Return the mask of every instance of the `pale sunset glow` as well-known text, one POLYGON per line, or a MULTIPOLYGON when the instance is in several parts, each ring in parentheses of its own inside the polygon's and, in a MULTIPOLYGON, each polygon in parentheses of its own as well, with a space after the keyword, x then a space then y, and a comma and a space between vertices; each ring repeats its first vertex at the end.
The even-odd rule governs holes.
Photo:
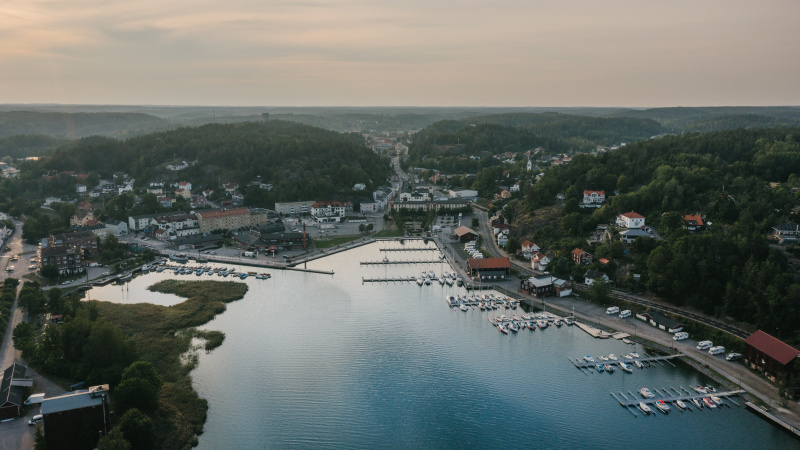
POLYGON ((797 23, 800 5, 796 0, 643 2, 631 0, 517 1, 428 0, 420 1, 333 0, 329 1, 251 0, 208 1, 204 0, 35 0, 0 4, 0 103, 190 104, 197 105, 281 105, 602 106, 800 105, 800 34, 797 23))

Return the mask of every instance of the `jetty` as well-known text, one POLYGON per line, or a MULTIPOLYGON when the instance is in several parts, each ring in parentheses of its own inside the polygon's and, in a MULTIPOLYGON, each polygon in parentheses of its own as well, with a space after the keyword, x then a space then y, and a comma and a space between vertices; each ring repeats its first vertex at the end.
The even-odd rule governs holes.
MULTIPOLYGON (((619 396, 613 392, 609 394, 618 401, 620 405, 626 408, 636 416, 637 414, 631 409, 636 409, 641 403, 650 406, 661 401, 674 404, 680 401, 685 402, 687 410, 692 410, 692 405, 696 410, 697 408, 692 401, 696 399, 701 401, 703 398, 718 397, 727 401, 719 404, 718 407, 725 406, 731 407, 731 403, 737 406, 740 406, 731 397, 737 396, 746 392, 743 390, 738 390, 710 393, 693 393, 681 386, 679 390, 673 387, 670 388, 654 389, 661 397, 644 398, 628 391, 626 395, 620 391, 618 392, 619 396)), ((676 406, 674 410, 683 411, 676 406)))
POLYGON ((637 361, 641 363, 646 362, 650 363, 653 362, 660 364, 663 360, 669 363, 670 358, 671 359, 685 356, 686 355, 678 353, 680 354, 657 356, 648 356, 632 358, 621 357, 617 360, 607 360, 589 362, 579 358, 573 359, 568 357, 567 359, 580 369, 594 369, 598 364, 619 365, 620 362, 633 365, 637 361))
POLYGON ((417 278, 416 277, 400 276, 395 277, 373 278, 368 278, 362 277, 362 283, 378 283, 399 282, 416 282, 417 278))
POLYGON ((424 264, 439 264, 445 262, 442 260, 410 260, 404 261, 384 260, 382 261, 363 261, 359 263, 362 265, 401 265, 424 264))
POLYGON ((440 250, 437 248, 383 248, 379 250, 382 252, 436 252, 440 250))
POLYGON ((612 334, 583 323, 576 321, 574 324, 591 336, 597 338, 606 339, 611 338, 612 334))

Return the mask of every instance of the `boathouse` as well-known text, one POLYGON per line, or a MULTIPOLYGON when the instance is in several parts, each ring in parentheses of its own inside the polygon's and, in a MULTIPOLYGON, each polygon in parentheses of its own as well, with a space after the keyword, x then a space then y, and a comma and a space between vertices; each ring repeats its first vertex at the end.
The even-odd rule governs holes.
POLYGON ((649 323, 653 326, 672 333, 676 333, 681 331, 684 329, 684 325, 677 321, 672 319, 657 311, 651 311, 641 314, 637 314, 636 317, 641 320, 649 323))
POLYGON ((800 351, 774 337, 760 330, 759 330, 749 336, 745 341, 746 346, 744 356, 745 362, 753 369, 760 371, 768 378, 775 382, 782 374, 791 373, 797 371, 798 367, 797 360, 800 355, 800 351))
POLYGON ((25 378, 27 367, 16 363, 10 366, 3 372, 2 381, 0 381, 0 420, 15 418, 21 414, 22 405, 24 400, 24 388, 32 385, 32 379, 25 378))
POLYGON ((555 294, 555 282, 559 280, 555 277, 547 275, 549 276, 537 277, 532 277, 521 281, 520 286, 520 291, 529 295, 536 297, 542 297, 555 294))
POLYGON ((475 258, 467 260, 467 264, 468 272, 471 277, 478 277, 482 280, 491 279, 505 279, 510 272, 510 262, 509 258, 505 257, 503 258, 475 258))

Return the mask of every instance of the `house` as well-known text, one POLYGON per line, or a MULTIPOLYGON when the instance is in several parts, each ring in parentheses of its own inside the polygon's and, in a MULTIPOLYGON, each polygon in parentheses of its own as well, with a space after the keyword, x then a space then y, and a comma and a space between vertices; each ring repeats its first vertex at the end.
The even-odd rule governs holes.
POLYGON ((47 197, 44 202, 43 206, 49 206, 53 204, 54 203, 60 203, 62 200, 58 197, 47 197))
POLYGON ((575 263, 579 265, 588 265, 592 264, 593 260, 593 255, 581 249, 576 248, 572 252, 572 258, 575 263))
POLYGON ((75 189, 77 194, 85 194, 87 191, 87 186, 85 185, 76 185, 75 189))
POLYGON ((684 215, 684 225, 688 231, 693 232, 702 229, 704 226, 704 222, 702 218, 698 213, 694 215, 684 215))
POLYGON ((604 280, 602 281, 609 282, 609 278, 606 274, 592 269, 588 269, 584 276, 584 282, 587 286, 591 286, 595 282, 599 280, 604 280))
POLYGON ((628 229, 620 232, 620 239, 622 243, 629 244, 633 243, 637 238, 642 237, 646 237, 653 238, 653 236, 645 231, 641 229, 628 229))
POLYGON ((533 270, 545 271, 547 268, 547 266, 551 260, 548 256, 540 252, 536 252, 531 255, 531 266, 533 270))
POLYGON ((796 241, 800 235, 800 225, 792 222, 787 222, 775 227, 772 227, 773 233, 773 237, 781 241, 796 241))
POLYGON ((462 226, 455 229, 454 232, 455 238, 460 242, 467 242, 475 240, 478 238, 478 233, 471 229, 465 226, 462 226))
POLYGON ((618 227, 630 229, 637 228, 642 228, 645 224, 645 218, 637 213, 632 211, 630 212, 621 214, 617 216, 616 223, 618 227))
POLYGON ((100 437, 108 433, 110 426, 110 413, 111 409, 108 384, 68 393, 57 397, 45 398, 41 404, 41 413, 43 417, 43 428, 48 449, 70 449, 75 448, 75 443, 85 439, 91 439, 94 447, 100 437))
POLYGON ((573 290, 573 282, 564 280, 558 279, 553 282, 553 286, 554 294, 559 297, 565 297, 571 295, 573 290))
POLYGON ((181 188, 179 188, 174 191, 175 196, 177 197, 181 197, 185 199, 189 199, 191 196, 191 191, 181 188))
POLYGON ((90 231, 77 231, 77 232, 54 235, 49 236, 46 245, 43 245, 43 248, 48 247, 54 247, 65 248, 74 246, 88 255, 95 255, 99 253, 97 236, 90 231))
POLYGON ((173 204, 173 199, 169 197, 165 196, 160 196, 156 198, 158 199, 157 200, 163 207, 167 208, 171 208, 173 204))
POLYGON ((116 236, 119 236, 128 234, 128 227, 126 222, 115 220, 107 220, 105 224, 106 229, 108 234, 112 234, 116 236))
POLYGON ((507 199, 511 197, 511 193, 507 190, 505 189, 500 193, 500 197, 503 199, 507 199))
POLYGON ((202 194, 205 198, 206 196, 206 198, 214 193, 214 191, 210 189, 207 189, 202 192, 202 194))
POLYGON ((684 329, 684 325, 677 321, 672 319, 657 311, 653 310, 648 312, 640 314, 636 314, 636 317, 641 320, 649 323, 653 326, 672 333, 676 333, 681 331, 684 329))
POLYGON ((231 194, 231 199, 233 203, 233 205, 239 206, 243 205, 244 201, 244 195, 237 191, 231 194))
POLYGON ((185 169, 189 167, 189 164, 185 161, 175 161, 166 165, 166 169, 172 171, 177 171, 185 169))
POLYGON ((520 182, 518 181, 508 189, 511 193, 515 193, 520 192, 520 182))
POLYGON ((548 276, 534 277, 523 279, 520 283, 520 291, 529 295, 536 297, 542 297, 552 295, 555 291, 554 283, 559 279, 553 276, 547 275, 548 276))
POLYGON ((93 212, 96 207, 96 206, 89 202, 84 200, 84 201, 79 202, 77 206, 78 210, 88 213, 93 213, 93 212))
POLYGON ((231 194, 237 190, 238 188, 238 184, 234 183, 227 183, 223 185, 223 187, 226 192, 226 193, 231 194))
POLYGON ((188 205, 192 208, 202 208, 208 206, 208 203, 206 197, 202 195, 192 195, 188 201, 188 205))
POLYGON ((605 202, 606 196, 603 190, 598 191, 592 190, 584 190, 583 195, 583 199, 582 206, 587 207, 599 207, 605 202))
POLYGON ((799 367, 797 361, 800 356, 800 351, 794 348, 772 336, 760 330, 759 330, 745 339, 746 346, 744 356, 745 363, 753 369, 759 371, 774 382, 783 375, 792 375, 796 373, 799 367))
POLYGON ((507 246, 508 239, 508 235, 505 233, 499 233, 497 236, 497 240, 498 246, 503 247, 507 246))
POLYGON ((505 279, 510 272, 511 267, 509 258, 505 257, 500 258, 481 258, 479 259, 471 258, 467 260, 467 269, 469 276, 473 277, 478 276, 481 280, 492 279, 505 279))
POLYGON ((353 190, 356 191, 362 191, 366 189, 366 184, 362 183, 357 183, 353 186, 353 190))
POLYGON ((0 381, 0 420, 15 418, 20 416, 24 400, 25 388, 32 386, 32 379, 25 378, 27 367, 17 363, 15 363, 4 370, 2 378, 0 381))
POLYGON ((527 259, 530 259, 532 253, 540 251, 540 247, 534 243, 528 240, 526 240, 521 243, 521 250, 524 255, 527 259))
POLYGON ((78 213, 70 217, 70 227, 77 227, 86 226, 87 222, 94 219, 93 214, 89 213, 78 213))
POLYGON ((508 233, 509 227, 509 225, 502 223, 496 223, 492 225, 492 230, 495 235, 502 233, 508 233))
POLYGON ((177 188, 179 189, 183 189, 189 191, 193 190, 192 189, 192 185, 190 182, 186 181, 182 181, 178 183, 177 188))

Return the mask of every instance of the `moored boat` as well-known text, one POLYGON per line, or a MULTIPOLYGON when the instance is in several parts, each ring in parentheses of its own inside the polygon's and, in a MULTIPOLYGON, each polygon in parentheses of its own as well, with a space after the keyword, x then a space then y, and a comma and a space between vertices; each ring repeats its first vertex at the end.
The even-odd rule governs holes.
POLYGON ((592 356, 588 355, 583 358, 588 362, 594 362, 594 358, 592 356))
POLYGON ((654 404, 662 413, 667 414, 670 410, 671 409, 664 401, 659 399, 654 404))
POLYGON ((683 410, 684 410, 688 407, 687 406, 683 401, 679 400, 676 402, 677 407, 683 410))
POLYGON ((598 364, 594 367, 596 368, 598 372, 603 372, 604 370, 604 366, 602 364, 598 364))
POLYGON ((697 398, 693 398, 692 401, 698 409, 702 409, 702 407, 703 403, 699 400, 697 398))
POLYGON ((640 402, 638 406, 641 411, 646 415, 648 415, 653 411, 647 405, 642 402, 640 402))
POLYGON ((629 373, 632 373, 632 370, 629 365, 624 362, 620 361, 619 364, 622 370, 623 370, 629 373))
POLYGON ((460 306, 460 310, 465 312, 468 311, 468 307, 466 305, 462 303, 460 306))
POLYGON ((604 367, 606 371, 610 373, 614 373, 615 369, 613 365, 609 364, 604 364, 604 367))
POLYGON ((610 354, 608 357, 608 359, 613 361, 617 361, 617 357, 613 354, 610 354))
POLYGON ((714 401, 707 397, 704 397, 703 400, 704 404, 708 407, 712 409, 716 408, 717 406, 714 402, 714 401))
POLYGON ((654 394, 646 387, 644 387, 639 390, 639 392, 643 398, 654 398, 654 394))

